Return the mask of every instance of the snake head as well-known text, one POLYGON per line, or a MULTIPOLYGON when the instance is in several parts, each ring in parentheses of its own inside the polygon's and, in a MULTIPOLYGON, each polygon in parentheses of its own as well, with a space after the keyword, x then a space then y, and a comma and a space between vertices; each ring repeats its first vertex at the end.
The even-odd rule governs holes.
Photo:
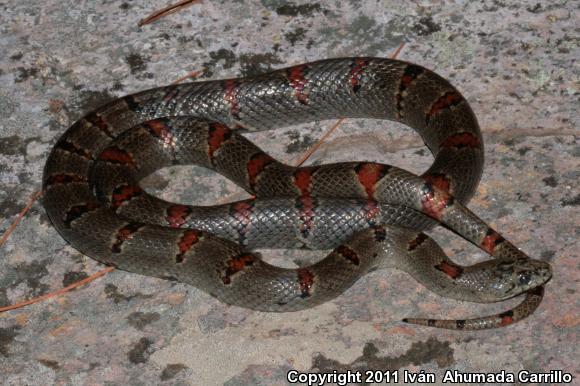
POLYGON ((477 283, 477 291, 482 300, 492 302, 503 300, 516 296, 534 288, 541 286, 550 280, 552 276, 552 270, 550 264, 544 261, 525 258, 519 258, 515 259, 499 259, 486 261, 469 267, 468 272, 462 279, 471 282, 472 288, 476 286, 472 284, 477 283))

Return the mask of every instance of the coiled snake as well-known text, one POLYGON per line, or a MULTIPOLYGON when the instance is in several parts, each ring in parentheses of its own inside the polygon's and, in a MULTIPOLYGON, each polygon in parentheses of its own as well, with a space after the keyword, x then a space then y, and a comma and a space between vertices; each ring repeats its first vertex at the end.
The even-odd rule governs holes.
POLYGON ((133 272, 188 283, 230 304, 263 311, 294 311, 312 307, 340 295, 365 273, 378 268, 394 267, 405 270, 431 290, 443 296, 475 302, 496 302, 526 292, 523 303, 501 314, 465 320, 404 319, 412 323, 452 329, 484 329, 510 324, 531 314, 542 300, 544 284, 552 277, 549 264, 529 258, 463 206, 473 195, 483 170, 483 144, 476 118, 463 96, 444 79, 423 67, 397 60, 358 57, 324 60, 283 69, 254 77, 174 85, 144 91, 112 101, 73 124, 54 146, 45 167, 43 182, 45 210, 61 235, 75 248, 100 262, 133 272), (267 130, 291 124, 341 117, 379 118, 399 121, 415 129, 435 157, 433 165, 420 177, 393 166, 369 162, 353 162, 295 168, 279 163, 240 135, 235 130, 267 130), (256 198, 220 206, 198 207, 169 203, 148 194, 138 185, 141 179, 164 166, 194 164, 217 171, 237 183, 256 198), (441 223, 496 258, 466 268, 448 259, 433 241, 422 232, 441 223), (334 249, 325 259, 306 268, 285 269, 267 264, 248 249, 260 247, 334 249))

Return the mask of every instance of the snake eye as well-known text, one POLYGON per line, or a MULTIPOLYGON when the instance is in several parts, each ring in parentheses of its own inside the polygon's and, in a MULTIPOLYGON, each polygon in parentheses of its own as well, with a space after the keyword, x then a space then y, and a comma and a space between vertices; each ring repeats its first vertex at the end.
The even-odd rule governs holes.
POLYGON ((525 285, 529 284, 530 280, 531 280, 531 276, 529 272, 523 272, 518 275, 518 284, 521 285, 525 285))

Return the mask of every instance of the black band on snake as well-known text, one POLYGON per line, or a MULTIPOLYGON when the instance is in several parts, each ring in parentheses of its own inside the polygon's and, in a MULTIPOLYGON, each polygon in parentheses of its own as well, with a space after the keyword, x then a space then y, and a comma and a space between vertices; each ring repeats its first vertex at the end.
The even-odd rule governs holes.
POLYGON ((523 303, 501 314, 465 320, 404 319, 405 322, 445 328, 471 330, 506 326, 531 314, 541 302, 544 284, 551 278, 551 268, 546 262, 530 259, 464 206, 474 193, 483 169, 483 146, 481 132, 471 108, 461 94, 444 79, 423 67, 396 60, 373 58, 341 58, 308 63, 249 78, 181 84, 147 90, 115 100, 80 119, 57 141, 45 165, 43 185, 45 210, 61 235, 75 248, 98 261, 129 271, 188 283, 229 304, 264 311, 285 312, 309 308, 339 296, 365 273, 378 268, 400 268, 441 296, 475 302, 497 302, 526 292, 523 303), (235 132, 239 129, 268 130, 292 124, 343 117, 377 118, 400 121, 416 130, 435 157, 433 165, 420 177, 393 166, 369 162, 353 162, 296 168, 281 164, 235 132), (148 194, 139 186, 140 180, 162 167, 193 164, 212 169, 237 183, 256 198, 219 206, 198 207, 169 203, 148 194), (459 266, 446 257, 442 250, 423 232, 438 224, 446 226, 495 258, 469 267, 459 266), (325 259, 309 267, 286 269, 266 264, 251 248, 334 249, 325 259))

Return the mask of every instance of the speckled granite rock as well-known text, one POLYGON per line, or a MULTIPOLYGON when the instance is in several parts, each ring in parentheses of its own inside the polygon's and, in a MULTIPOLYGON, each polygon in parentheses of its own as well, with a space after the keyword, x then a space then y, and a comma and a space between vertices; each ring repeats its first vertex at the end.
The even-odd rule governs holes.
MULTIPOLYGON (((0 2, 0 232, 7 228, 33 191, 39 189, 43 164, 51 146, 68 125, 92 108, 123 94, 171 82, 193 70, 203 70, 203 80, 250 74, 320 58, 359 55, 386 56, 403 41, 407 44, 399 57, 432 68, 455 84, 471 103, 483 129, 486 145, 486 165, 483 180, 470 207, 531 256, 551 261, 555 271, 542 306, 529 320, 504 329, 480 332, 454 332, 412 327, 397 322, 403 317, 418 314, 460 317, 505 309, 515 301, 485 306, 440 299, 399 271, 372 272, 335 301, 308 311, 283 315, 259 313, 225 305, 188 286, 117 271, 68 295, 0 315, 0 374, 7 385, 86 384, 283 385, 289 370, 329 372, 364 369, 426 371, 441 377, 446 369, 465 371, 547 371, 559 369, 578 375, 578 266, 580 147, 578 141, 578 10, 572 1, 395 2, 377 1, 288 2, 272 0, 252 1, 206 1, 141 28, 137 21, 168 2, 133 1, 81 2, 50 2, 38 1, 0 2)), ((67 246, 52 227, 38 202, 0 251, 0 305, 9 304, 55 290, 97 271, 101 266, 67 246)), ((321 163, 342 160, 378 160, 421 172, 432 160, 413 131, 388 123, 369 120, 347 120, 309 162, 321 163)), ((199 169, 175 168, 148 178, 148 189, 173 200, 214 202, 239 191, 233 184, 199 169)), ((324 122, 248 136, 283 161, 292 162, 333 123, 324 122)), ((450 233, 438 230, 433 233, 455 260, 468 263, 485 256, 450 233)), ((302 253, 282 252, 271 260, 302 263, 312 256, 302 253)))

